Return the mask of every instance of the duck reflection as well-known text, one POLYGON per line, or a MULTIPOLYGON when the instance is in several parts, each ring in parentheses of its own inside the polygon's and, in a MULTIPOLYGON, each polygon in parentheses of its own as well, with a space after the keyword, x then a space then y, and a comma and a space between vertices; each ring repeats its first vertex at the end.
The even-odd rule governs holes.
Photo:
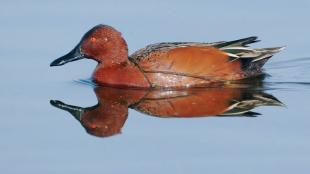
POLYGON ((123 89, 104 87, 96 87, 94 90, 98 100, 98 104, 94 106, 85 108, 71 105, 55 100, 51 100, 50 103, 56 107, 69 112, 79 121, 89 134, 101 137, 107 137, 120 133, 121 129, 125 123, 128 115, 128 107, 146 114, 157 117, 191 118, 196 117, 221 116, 245 116, 252 117, 260 114, 258 113, 250 111, 259 106, 284 106, 281 102, 273 96, 266 93, 261 90, 257 90, 249 88, 243 88, 239 87, 196 88, 198 89, 174 90, 145 90, 123 89))

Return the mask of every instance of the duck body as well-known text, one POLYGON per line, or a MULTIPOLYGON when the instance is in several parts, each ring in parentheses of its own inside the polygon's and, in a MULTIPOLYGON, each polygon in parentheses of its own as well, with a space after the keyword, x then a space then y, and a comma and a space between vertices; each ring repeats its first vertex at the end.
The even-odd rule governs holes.
POLYGON ((250 117, 259 115, 261 114, 251 111, 255 108, 261 106, 284 106, 281 102, 273 96, 264 92, 263 90, 258 90, 247 88, 237 87, 205 88, 194 88, 173 90, 143 89, 135 89, 103 87, 96 87, 94 91, 97 97, 98 101, 96 105, 88 107, 83 107, 66 104, 57 100, 51 100, 50 103, 56 107, 69 112, 77 119, 86 130, 90 134, 101 137, 107 137, 120 133, 128 117, 129 112, 128 109, 132 109, 150 116, 165 118, 191 118, 215 116, 223 117, 248 116, 250 117))
POLYGON ((144 48, 139 50, 128 56, 128 49, 125 41, 119 32, 110 26, 102 25, 98 25, 85 34, 79 44, 68 54, 52 62, 51 66, 55 66, 62 65, 69 62, 83 58, 90 58, 99 62, 93 74, 93 81, 102 86, 128 87, 141 88, 181 88, 206 87, 212 84, 243 79, 260 75, 262 74, 262 67, 268 59, 281 50, 282 47, 259 49, 248 48, 247 45, 258 41, 256 37, 250 37, 233 41, 225 42, 206 43, 188 42, 168 42, 149 45, 144 48))

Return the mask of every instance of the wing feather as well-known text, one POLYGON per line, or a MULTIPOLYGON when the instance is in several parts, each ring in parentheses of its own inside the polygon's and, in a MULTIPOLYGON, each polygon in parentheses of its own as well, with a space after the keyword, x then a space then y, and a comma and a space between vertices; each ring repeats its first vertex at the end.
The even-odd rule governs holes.
MULTIPOLYGON (((250 37, 232 41, 224 41, 209 43, 187 42, 167 42, 148 45, 148 46, 133 53, 129 58, 133 62, 140 66, 140 68, 146 72, 161 72, 185 74, 202 77, 207 77, 214 76, 219 77, 230 76, 223 79, 237 79, 243 77, 232 77, 232 76, 242 74, 242 71, 255 71, 260 72, 260 70, 266 61, 276 53, 280 52, 284 47, 265 48, 259 49, 249 48, 248 45, 259 41, 256 36, 250 37)), ((252 76, 256 72, 251 72, 252 76)))

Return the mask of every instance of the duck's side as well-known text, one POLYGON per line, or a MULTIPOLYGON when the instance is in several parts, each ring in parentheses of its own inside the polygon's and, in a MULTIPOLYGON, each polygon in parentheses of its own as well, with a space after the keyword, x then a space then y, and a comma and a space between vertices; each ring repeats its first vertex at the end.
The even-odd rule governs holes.
POLYGON ((247 47, 248 44, 257 42, 257 37, 251 37, 243 39, 227 42, 205 43, 162 43, 150 45, 136 52, 130 56, 130 60, 136 64, 143 72, 151 84, 152 87, 165 88, 199 87, 208 86, 214 83, 234 80, 238 80, 255 76, 262 74, 262 67, 268 59, 281 50, 282 47, 262 49, 252 49, 247 47))

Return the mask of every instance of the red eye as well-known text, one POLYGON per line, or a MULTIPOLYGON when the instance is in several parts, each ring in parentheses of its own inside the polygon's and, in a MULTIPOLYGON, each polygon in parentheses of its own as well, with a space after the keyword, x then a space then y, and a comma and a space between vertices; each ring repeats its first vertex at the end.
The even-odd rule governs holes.
POLYGON ((92 42, 95 42, 96 40, 97 39, 93 37, 89 40, 92 42))
POLYGON ((91 124, 90 127, 91 128, 93 129, 97 127, 95 124, 91 124))

